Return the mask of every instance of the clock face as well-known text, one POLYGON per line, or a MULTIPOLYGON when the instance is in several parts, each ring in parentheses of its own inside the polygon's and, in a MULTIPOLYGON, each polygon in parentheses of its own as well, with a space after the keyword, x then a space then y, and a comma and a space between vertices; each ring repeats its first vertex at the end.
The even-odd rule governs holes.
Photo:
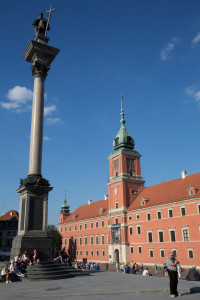
POLYGON ((134 159, 127 159, 127 164, 130 169, 134 169, 134 159))
POLYGON ((118 160, 115 160, 114 163, 114 169, 117 170, 119 166, 119 164, 118 160))

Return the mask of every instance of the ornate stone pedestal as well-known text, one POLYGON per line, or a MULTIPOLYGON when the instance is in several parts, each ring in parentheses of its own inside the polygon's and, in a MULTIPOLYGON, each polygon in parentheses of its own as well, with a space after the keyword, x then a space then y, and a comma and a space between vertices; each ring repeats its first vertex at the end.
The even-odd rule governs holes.
POLYGON ((50 185, 48 181, 40 176, 29 176, 25 179, 20 181, 20 186, 17 191, 20 193, 20 209, 18 231, 18 236, 14 238, 12 248, 11 256, 14 257, 18 252, 22 253, 27 249, 30 255, 36 248, 39 252, 42 260, 47 260, 52 258, 51 240, 47 236, 47 225, 48 203, 48 193, 53 189, 50 185))

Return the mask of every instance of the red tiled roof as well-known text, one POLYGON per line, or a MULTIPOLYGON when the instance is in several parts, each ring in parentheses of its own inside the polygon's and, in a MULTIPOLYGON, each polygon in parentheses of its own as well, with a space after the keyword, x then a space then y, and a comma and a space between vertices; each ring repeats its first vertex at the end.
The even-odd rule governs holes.
POLYGON ((11 210, 9 211, 0 217, 0 221, 4 220, 6 221, 14 219, 17 219, 18 221, 19 217, 18 212, 14 210, 11 210))
POLYGON ((108 211, 108 200, 101 200, 99 201, 93 202, 89 204, 84 205, 79 207, 73 212, 68 216, 63 215, 63 222, 61 222, 58 224, 65 222, 72 222, 87 219, 95 217, 100 217, 106 215, 108 211), (74 215, 76 216, 74 219, 74 215))
POLYGON ((182 200, 194 198, 196 197, 200 197, 200 173, 196 173, 196 174, 186 176, 185 180, 181 178, 167 182, 152 186, 144 188, 144 189, 137 197, 133 202, 128 209, 129 211, 137 209, 159 205, 170 203, 182 200), (188 187, 189 189, 190 185, 194 186, 196 190, 196 194, 192 196, 189 196, 188 191, 188 187), (147 200, 145 205, 141 207, 141 199, 143 198, 147 200))

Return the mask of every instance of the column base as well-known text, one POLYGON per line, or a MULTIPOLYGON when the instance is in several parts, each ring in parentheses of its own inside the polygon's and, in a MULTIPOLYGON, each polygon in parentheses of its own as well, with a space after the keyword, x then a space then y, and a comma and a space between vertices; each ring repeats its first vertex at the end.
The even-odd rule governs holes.
POLYGON ((52 248, 51 239, 47 237, 35 237, 23 236, 17 235, 13 240, 11 252, 11 259, 13 259, 18 253, 23 254, 25 250, 27 250, 30 257, 32 254, 34 249, 36 249, 37 250, 39 255, 40 261, 45 261, 52 260, 53 255, 52 250, 52 248))

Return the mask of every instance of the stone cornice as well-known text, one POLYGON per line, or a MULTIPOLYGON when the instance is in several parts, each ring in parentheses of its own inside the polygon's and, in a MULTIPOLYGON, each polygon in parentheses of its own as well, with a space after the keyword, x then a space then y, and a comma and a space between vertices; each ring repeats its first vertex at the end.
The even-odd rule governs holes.
POLYGON ((114 183, 122 181, 141 181, 139 182, 144 183, 143 179, 142 181, 142 176, 140 175, 134 175, 133 173, 133 176, 129 176, 131 175, 124 173, 119 174, 118 176, 114 177, 110 177, 110 182, 106 184, 108 185, 108 186, 114 183))

